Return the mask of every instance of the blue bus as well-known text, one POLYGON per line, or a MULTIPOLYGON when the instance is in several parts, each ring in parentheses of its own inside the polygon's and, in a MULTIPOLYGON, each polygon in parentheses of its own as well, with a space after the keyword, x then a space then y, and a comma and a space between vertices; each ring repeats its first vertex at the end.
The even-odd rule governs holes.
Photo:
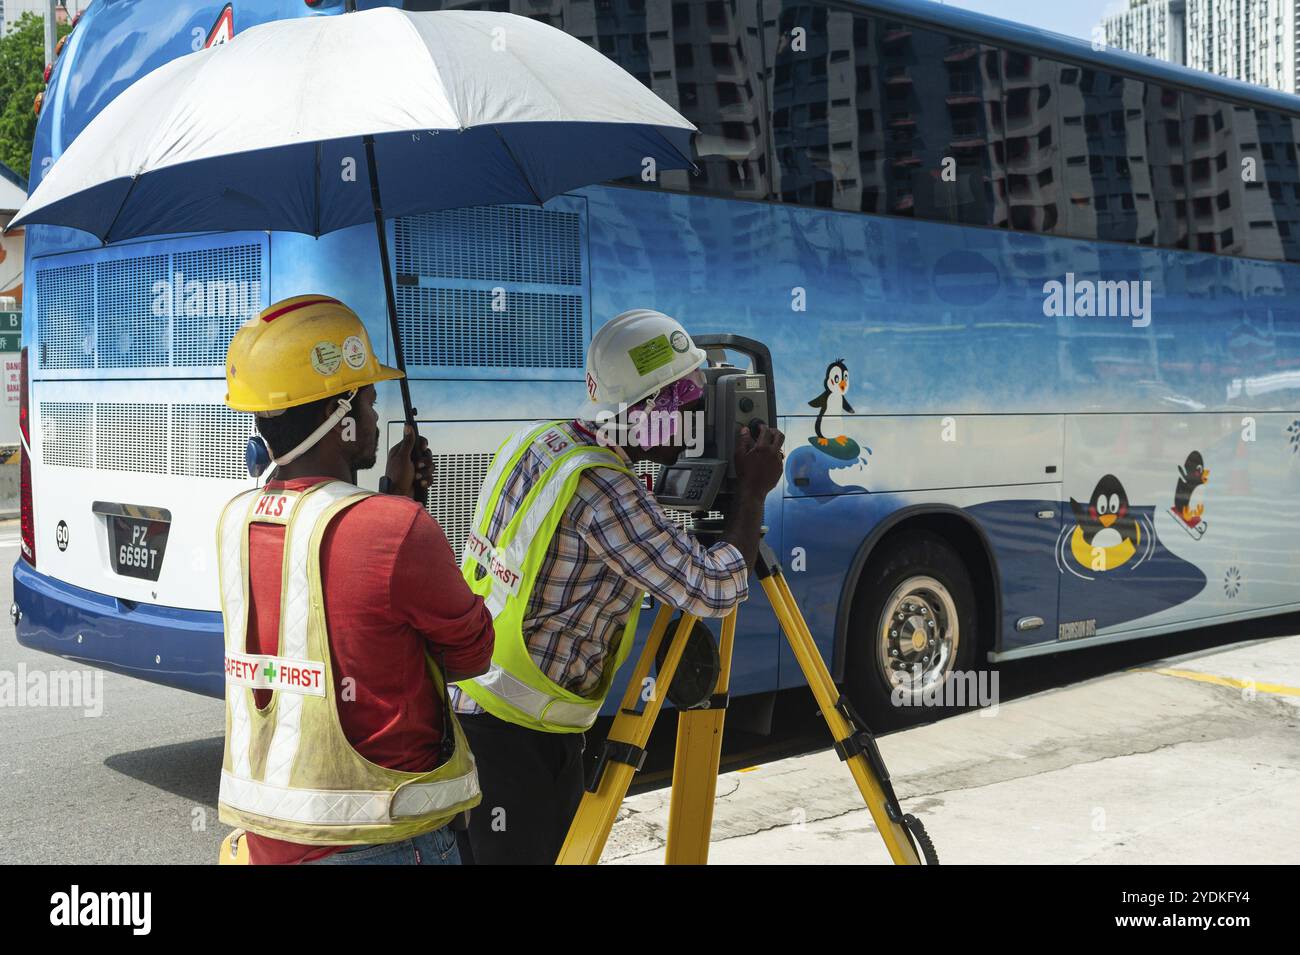
MULTIPOLYGON (((911 0, 407 0, 408 9, 496 8, 539 18, 588 42, 623 66, 697 125, 698 174, 674 171, 579 189, 539 206, 472 207, 388 222, 410 385, 438 470, 426 504, 458 551, 493 449, 524 421, 567 414, 581 390, 585 347, 598 325, 627 308, 648 306, 678 317, 693 334, 735 332, 770 346, 788 468, 766 504, 768 535, 831 671, 862 710, 915 701, 951 676, 1005 660, 1300 610, 1300 99, 927 2, 911 0)), ((13 569, 15 627, 22 645, 199 693, 222 695, 221 640, 213 530, 221 503, 251 484, 242 456, 252 419, 222 406, 224 349, 238 323, 276 299, 313 291, 339 297, 364 315, 377 346, 391 348, 372 226, 319 237, 264 232, 188 234, 106 245, 68 228, 30 226, 25 239, 22 555, 13 569)), ((92 116, 133 80, 167 61, 272 18, 346 14, 341 0, 103 0, 90 6, 63 47, 42 100, 30 176, 35 182, 92 116)), ((740 615, 732 693, 759 700, 804 681, 757 589, 740 615)), ((389 444, 401 433, 397 390, 380 391, 389 444)))

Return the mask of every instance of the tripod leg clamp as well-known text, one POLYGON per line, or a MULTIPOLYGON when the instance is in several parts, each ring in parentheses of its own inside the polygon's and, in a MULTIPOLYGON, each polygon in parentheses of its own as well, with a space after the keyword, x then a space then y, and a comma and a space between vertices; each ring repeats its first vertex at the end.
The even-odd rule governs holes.
POLYGON ((640 771, 646 758, 646 750, 631 743, 606 739, 590 780, 586 786, 586 790, 591 793, 597 792, 607 763, 612 761, 632 766, 635 771, 640 771))
POLYGON ((842 762, 859 755, 865 757, 882 784, 889 783, 889 774, 877 745, 874 735, 866 726, 848 701, 841 695, 834 706, 850 726, 851 732, 846 739, 835 741, 834 749, 842 762))
POLYGON ((849 736, 842 740, 837 740, 834 745, 837 755, 842 762, 860 755, 864 757, 875 775, 885 795, 885 807, 887 815, 892 822, 902 824, 903 814, 891 783, 889 773, 878 747, 875 737, 846 698, 841 695, 834 706, 851 728, 849 736))
POLYGON ((728 708, 729 702, 729 693, 723 692, 713 694, 707 699, 693 707, 687 708, 690 710, 724 710, 728 708))

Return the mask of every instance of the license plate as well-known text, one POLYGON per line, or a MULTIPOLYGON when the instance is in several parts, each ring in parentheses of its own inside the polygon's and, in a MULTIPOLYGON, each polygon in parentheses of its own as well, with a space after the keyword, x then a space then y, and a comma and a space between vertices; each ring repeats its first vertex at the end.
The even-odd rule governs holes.
POLYGON ((95 502, 93 509, 107 520, 110 562, 113 570, 120 575, 153 581, 158 580, 163 560, 170 527, 170 513, 163 509, 95 502))
POLYGON ((117 516, 110 519, 110 542, 114 572, 123 575, 157 581, 160 572, 170 526, 168 522, 117 516))

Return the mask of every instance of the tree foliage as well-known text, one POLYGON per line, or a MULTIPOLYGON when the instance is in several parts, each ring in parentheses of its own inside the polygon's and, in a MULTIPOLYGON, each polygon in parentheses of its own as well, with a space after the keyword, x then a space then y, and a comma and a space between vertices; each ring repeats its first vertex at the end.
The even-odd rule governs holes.
MULTIPOLYGON (((35 96, 44 89, 44 23, 39 15, 29 12, 23 14, 0 38, 0 160, 16 172, 30 179, 31 152, 37 121, 34 106, 35 96)), ((56 28, 58 38, 71 32, 71 27, 64 23, 56 28)))

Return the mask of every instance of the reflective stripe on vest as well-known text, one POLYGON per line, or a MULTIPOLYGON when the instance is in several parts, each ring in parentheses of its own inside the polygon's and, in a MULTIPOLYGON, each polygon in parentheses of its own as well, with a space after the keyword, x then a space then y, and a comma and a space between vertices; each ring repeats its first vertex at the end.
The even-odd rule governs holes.
POLYGON ((528 714, 540 722, 547 722, 582 729, 589 728, 596 720, 603 700, 583 703, 575 703, 555 698, 547 693, 524 684, 498 665, 493 662, 486 673, 474 678, 475 683, 510 705, 528 714))
POLYGON ((220 783, 220 802, 245 811, 303 824, 356 826, 382 824, 390 820, 423 816, 462 804, 477 795, 479 790, 476 772, 438 782, 406 785, 395 792, 383 791, 312 790, 273 786, 238 777, 223 770, 220 783))
MULTIPOLYGON (((360 498, 365 495, 359 489, 341 482, 330 482, 317 486, 308 494, 293 491, 289 514, 282 518, 288 525, 284 547, 289 567, 305 568, 308 557, 307 548, 317 521, 329 506, 348 497, 360 498)), ((267 761, 264 782, 271 786, 285 786, 298 751, 303 698, 300 693, 282 693, 277 703, 277 721, 267 761)), ((279 656, 299 660, 307 657, 308 580, 305 572, 289 573, 281 604, 281 644, 279 656)), ((223 523, 223 550, 238 555, 246 554, 247 542, 245 528, 248 522, 264 518, 258 511, 264 494, 251 494, 248 508, 229 508, 223 523)), ((229 586, 225 611, 241 623, 237 628, 227 628, 227 653, 244 653, 247 615, 242 570, 235 573, 235 584, 229 586)), ((236 734, 236 742, 247 742, 248 724, 247 693, 242 685, 228 684, 227 696, 239 713, 242 734, 236 734)), ((245 745, 232 753, 243 762, 248 759, 245 745)), ((244 778, 250 775, 248 766, 236 767, 236 773, 244 778)))
MULTIPOLYGON (((478 776, 454 713, 449 718, 455 745, 448 761, 429 773, 407 773, 374 765, 358 754, 343 734, 337 713, 319 568, 321 538, 334 517, 370 493, 335 480, 298 492, 250 492, 233 500, 222 514, 218 537, 226 647, 228 735, 219 795, 221 819, 258 833, 305 844, 332 845, 397 841, 444 824, 450 817, 478 801, 478 776), (282 568, 279 646, 275 654, 246 653, 248 605, 248 536, 252 523, 286 523, 282 568), (252 701, 255 687, 273 690, 271 705, 256 711, 252 701)), ((430 660, 429 668, 437 690, 441 693, 441 676, 430 660)))
POLYGON ((476 521, 467 536, 461 566, 472 590, 483 595, 496 627, 496 645, 489 671, 458 686, 495 716, 532 728, 558 732, 580 731, 590 727, 597 717, 612 677, 629 650, 639 608, 638 600, 617 643, 611 646, 596 696, 583 698, 556 685, 532 660, 522 636, 522 619, 555 527, 577 486, 565 488, 583 470, 598 466, 632 473, 614 451, 589 446, 564 431, 561 422, 549 422, 515 433, 496 454, 475 507, 476 521), (507 478, 530 447, 548 463, 497 537, 503 546, 496 545, 486 536, 507 478), (487 576, 480 580, 475 571, 482 566, 487 576))
POLYGON ((531 441, 533 432, 528 429, 521 429, 507 439, 494 455, 477 500, 471 525, 471 533, 484 528, 491 515, 491 511, 485 511, 486 504, 495 498, 498 487, 513 467, 517 458, 531 441))
POLYGON ((517 516, 517 528, 511 541, 503 548, 491 547, 492 561, 488 571, 493 579, 492 591, 485 601, 489 610, 494 616, 502 610, 508 598, 519 596, 523 565, 541 526, 558 502, 566 480, 577 471, 593 466, 612 467, 609 452, 594 450, 575 451, 550 473, 522 514, 517 516))

